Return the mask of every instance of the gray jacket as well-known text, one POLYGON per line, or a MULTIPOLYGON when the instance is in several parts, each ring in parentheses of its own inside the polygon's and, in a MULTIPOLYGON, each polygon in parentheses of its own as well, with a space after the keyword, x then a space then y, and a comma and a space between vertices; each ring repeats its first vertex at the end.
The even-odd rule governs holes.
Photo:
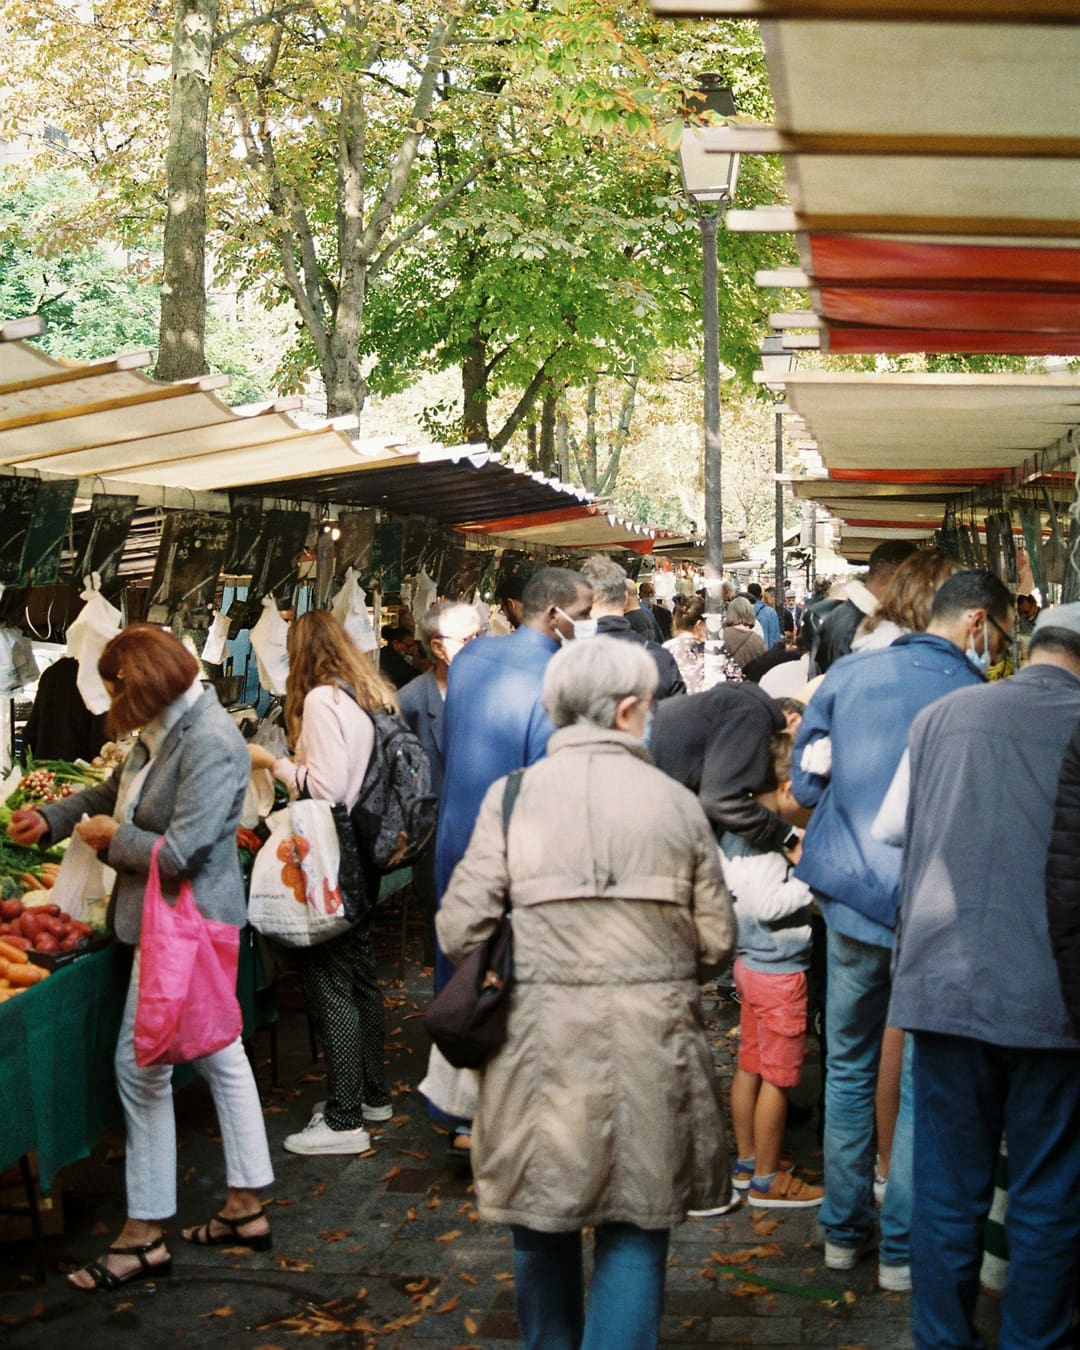
MULTIPOLYGON (((118 873, 110 910, 110 925, 121 943, 139 944, 143 899, 154 842, 165 836, 158 860, 165 898, 176 898, 178 879, 190 878, 196 905, 205 918, 242 926, 246 921, 245 892, 237 854, 235 833, 250 772, 250 762, 242 736, 220 705, 214 691, 208 688, 167 734, 151 764, 131 824, 120 824, 108 851, 107 861, 118 873)), ((68 837, 83 815, 113 815, 119 784, 118 773, 104 783, 42 808, 53 842, 68 837)))
POLYGON ((432 792, 441 796, 444 774, 443 745, 443 726, 445 701, 439 689, 434 671, 428 671, 405 685, 399 692, 399 705, 401 714, 419 741, 429 760, 432 777, 432 792))
POLYGON ((889 1023, 910 1030, 940 1033, 1010 1047, 1079 1049, 1065 1008, 1049 937, 1044 873, 1060 769, 1066 745, 1080 715, 1080 680, 1062 668, 1034 663, 1007 680, 952 693, 917 715, 910 734, 911 777, 889 1023))

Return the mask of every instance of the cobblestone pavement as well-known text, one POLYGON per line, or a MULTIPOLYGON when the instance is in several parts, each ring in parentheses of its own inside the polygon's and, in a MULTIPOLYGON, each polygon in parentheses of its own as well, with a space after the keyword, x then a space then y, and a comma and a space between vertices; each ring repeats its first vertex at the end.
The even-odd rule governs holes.
MULTIPOLYGON (((396 911, 382 916, 377 933, 381 969, 387 973, 388 1041, 397 1114, 374 1134, 374 1151, 362 1157, 297 1157, 282 1150, 282 1138, 307 1121, 312 1104, 325 1094, 322 1066, 311 1061, 306 1019, 296 998, 280 1013, 279 1087, 271 1088, 267 1032, 260 1032, 253 1044, 278 1179, 272 1193, 273 1252, 194 1248, 181 1241, 177 1228, 209 1218, 220 1202, 221 1159, 210 1101, 200 1082, 177 1093, 181 1212, 170 1237, 174 1274, 152 1285, 136 1284, 110 1294, 82 1295, 68 1288, 62 1272, 102 1252, 123 1217, 122 1135, 109 1134, 90 1159, 63 1172, 65 1233, 48 1242, 50 1272, 45 1286, 34 1285, 28 1243, 0 1248, 0 1342, 17 1350, 70 1346, 72 1350, 196 1345, 286 1350, 315 1339, 325 1347, 508 1347, 516 1344, 511 1254, 507 1232, 478 1221, 467 1168, 448 1155, 446 1139, 433 1131, 414 1085, 422 1075, 427 1050, 418 1019, 431 978, 419 961, 419 932, 411 935, 404 983, 397 981, 399 932, 396 911)), ((909 1346, 907 1297, 877 1292, 873 1259, 842 1275, 826 1270, 814 1241, 815 1210, 754 1219, 746 1208, 718 1220, 690 1220, 672 1235, 662 1338, 664 1347, 711 1345, 896 1350, 909 1346)), ((719 1069, 726 1080, 733 1070, 736 1005, 712 994, 707 1008, 719 1069)), ((812 1176, 821 1166, 813 1120, 788 1136, 801 1170, 812 1176)), ((813 1104, 819 1079, 812 1045, 799 1101, 813 1104)))

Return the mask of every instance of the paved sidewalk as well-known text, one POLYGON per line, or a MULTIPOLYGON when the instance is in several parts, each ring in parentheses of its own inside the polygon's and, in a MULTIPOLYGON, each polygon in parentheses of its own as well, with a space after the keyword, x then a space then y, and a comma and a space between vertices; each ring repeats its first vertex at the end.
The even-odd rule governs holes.
MULTIPOLYGON (((110 1294, 82 1295, 68 1288, 62 1272, 102 1252, 123 1217, 122 1137, 116 1133, 104 1139, 92 1158, 63 1172, 66 1233, 49 1241, 50 1274, 44 1287, 31 1284, 32 1260, 25 1244, 0 1250, 0 1343, 21 1350, 87 1350, 197 1345, 285 1350, 315 1337, 325 1347, 508 1347, 517 1344, 508 1233, 478 1221, 467 1168, 448 1156, 446 1139, 433 1131, 414 1085, 423 1074, 427 1048, 418 1020, 431 980, 419 964, 419 930, 412 934, 405 985, 387 979, 388 1040, 397 1115, 374 1135, 375 1151, 362 1157, 299 1158, 282 1150, 281 1139, 307 1121, 312 1104, 325 1094, 322 1065, 311 1063, 306 1020, 299 1008, 281 1013, 279 1089, 270 1089, 267 1033, 257 1035, 254 1046, 278 1180, 272 1193, 273 1252, 194 1248, 181 1241, 177 1228, 209 1218, 221 1200, 221 1157, 211 1104, 201 1082, 177 1094, 180 1179, 180 1217, 172 1229, 173 1275, 153 1285, 136 1284, 110 1294)), ((755 1219, 746 1208, 719 1220, 691 1220, 673 1233, 662 1339, 663 1346, 726 1345, 898 1350, 908 1347, 908 1298, 877 1292, 873 1259, 842 1276, 826 1270, 814 1241, 815 1210, 755 1219)), ((707 1008, 719 1068, 726 1080, 732 1072, 737 1007, 712 995, 707 1008)), ((383 916, 377 935, 381 970, 397 975, 397 910, 383 916)), ((820 1161, 813 1122, 790 1133, 799 1168, 812 1176, 820 1161)), ((799 1098, 812 1102, 817 1090, 817 1064, 811 1060, 799 1098)))

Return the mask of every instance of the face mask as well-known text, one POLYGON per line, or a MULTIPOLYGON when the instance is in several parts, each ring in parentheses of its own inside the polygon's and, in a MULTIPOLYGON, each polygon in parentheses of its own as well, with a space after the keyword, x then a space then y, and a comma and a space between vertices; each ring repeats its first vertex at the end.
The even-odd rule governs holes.
POLYGON ((651 749, 654 720, 654 713, 651 707, 646 715, 644 730, 641 740, 641 745, 647 750, 651 749))
POLYGON ((988 626, 983 629, 983 650, 981 654, 975 651, 973 639, 970 635, 965 654, 969 662, 976 671, 985 676, 990 666, 990 656, 988 626))
POLYGON ((578 619, 573 619, 560 608, 556 606, 557 611, 565 620, 571 624, 573 631, 573 639, 568 639, 561 631, 557 630, 557 637, 563 645, 568 641, 596 637, 598 621, 592 618, 578 619))

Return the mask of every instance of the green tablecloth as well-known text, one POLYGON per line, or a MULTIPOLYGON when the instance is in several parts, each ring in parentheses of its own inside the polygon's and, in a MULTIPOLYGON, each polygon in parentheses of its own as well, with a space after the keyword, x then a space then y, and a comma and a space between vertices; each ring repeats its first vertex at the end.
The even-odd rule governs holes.
POLYGON ((0 1005, 0 1168, 6 1168, 24 1154, 36 1150, 41 1187, 47 1191, 58 1168, 88 1155, 107 1126, 119 1118, 120 1108, 115 1089, 113 1055, 123 1011, 132 950, 116 944, 55 971, 48 979, 0 1005))
MULTIPOLYGON (((107 1126, 122 1119, 116 1092, 113 1059, 129 981, 132 949, 118 943, 55 971, 48 979, 0 1005, 0 1171, 24 1154, 36 1150, 41 1188, 48 1191, 56 1172, 66 1164, 88 1156, 107 1126)), ((243 929, 241 937, 237 990, 244 1021, 244 1037, 277 1018, 274 994, 262 976, 250 929, 243 929)), ((174 1070, 174 1087, 183 1087, 196 1076, 193 1067, 184 1064, 174 1070)))

